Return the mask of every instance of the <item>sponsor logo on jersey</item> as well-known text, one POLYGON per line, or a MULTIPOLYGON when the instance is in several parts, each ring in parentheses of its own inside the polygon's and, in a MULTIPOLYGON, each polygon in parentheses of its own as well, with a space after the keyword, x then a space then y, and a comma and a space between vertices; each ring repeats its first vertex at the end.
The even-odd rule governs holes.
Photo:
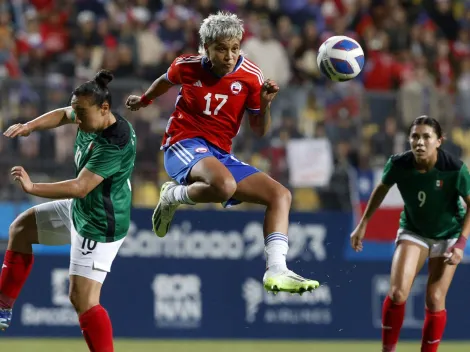
POLYGON ((200 80, 199 80, 193 84, 193 86, 200 87, 202 87, 202 84, 200 80))
POLYGON ((443 180, 436 180, 436 187, 438 188, 442 188, 443 186, 443 180))
POLYGON ((207 148, 203 147, 199 147, 194 150, 198 153, 205 153, 209 150, 207 148))
POLYGON ((242 86, 240 82, 236 81, 231 84, 231 89, 232 93, 236 95, 240 93, 242 89, 242 86))

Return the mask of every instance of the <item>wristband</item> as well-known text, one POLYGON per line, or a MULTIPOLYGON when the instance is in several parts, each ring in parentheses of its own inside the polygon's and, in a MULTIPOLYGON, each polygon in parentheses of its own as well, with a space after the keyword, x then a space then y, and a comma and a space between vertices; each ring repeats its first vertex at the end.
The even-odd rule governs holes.
POLYGON ((148 98, 145 94, 144 92, 140 98, 140 102, 146 106, 147 106, 153 103, 153 100, 148 99, 148 98))
POLYGON ((456 248, 463 250, 465 249, 467 241, 467 238, 461 235, 460 236, 457 240, 453 247, 456 248))

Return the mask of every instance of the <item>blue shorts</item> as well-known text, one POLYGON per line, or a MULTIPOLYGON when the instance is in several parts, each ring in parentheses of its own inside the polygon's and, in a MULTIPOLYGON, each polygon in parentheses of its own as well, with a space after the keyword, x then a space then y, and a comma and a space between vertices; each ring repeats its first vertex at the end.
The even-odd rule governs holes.
MULTIPOLYGON (((194 165, 199 161, 204 158, 213 156, 217 158, 231 173, 237 183, 249 176, 260 171, 254 167, 240 161, 233 155, 222 150, 202 138, 193 138, 179 141, 165 149, 164 156, 164 165, 167 172, 170 177, 180 184, 186 185, 189 174, 194 165)), ((232 198, 222 205, 229 207, 241 203, 241 202, 232 198)))

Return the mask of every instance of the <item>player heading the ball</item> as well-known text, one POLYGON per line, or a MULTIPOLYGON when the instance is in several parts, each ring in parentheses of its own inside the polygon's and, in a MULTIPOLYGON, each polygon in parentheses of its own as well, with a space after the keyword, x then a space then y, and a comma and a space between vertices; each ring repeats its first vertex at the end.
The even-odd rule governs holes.
POLYGON ((220 12, 204 19, 199 30, 201 45, 199 55, 184 55, 176 58, 165 74, 158 78, 142 96, 129 96, 126 105, 132 111, 145 107, 176 84, 181 86, 174 111, 169 119, 162 145, 165 168, 168 174, 176 182, 167 182, 161 187, 160 198, 152 219, 154 232, 162 238, 166 235, 177 207, 181 204, 220 203, 227 207, 243 202, 257 203, 266 206, 264 225, 265 251, 267 259, 266 270, 263 281, 266 289, 270 291, 284 291, 296 293, 313 290, 319 286, 319 282, 302 278, 286 268, 286 256, 288 249, 288 239, 287 235, 291 197, 289 190, 258 169, 239 160, 231 153, 232 139, 237 135, 244 113, 248 113, 251 129, 259 136, 263 136, 269 128, 271 103, 280 89, 275 82, 264 78, 259 67, 241 54, 240 44, 244 31, 242 22, 235 14, 220 12))
POLYGON ((82 84, 73 91, 70 106, 49 112, 25 124, 14 124, 3 134, 8 137, 28 136, 31 132, 55 128, 65 124, 77 124, 78 128, 74 147, 76 175, 74 179, 53 183, 33 183, 24 168, 16 165, 12 170, 12 175, 25 192, 39 197, 57 199, 28 209, 17 217, 10 227, 8 245, 0 278, 0 328, 6 329, 11 324, 12 308, 33 266, 33 253, 32 244, 57 245, 71 244, 70 265, 70 299, 79 317, 80 326, 90 351, 113 352, 112 326, 107 312, 100 304, 101 288, 130 226, 131 196, 130 178, 133 171, 136 153, 136 136, 131 124, 118 114, 111 111, 112 100, 107 85, 114 78, 110 72, 102 70, 91 80, 82 84))

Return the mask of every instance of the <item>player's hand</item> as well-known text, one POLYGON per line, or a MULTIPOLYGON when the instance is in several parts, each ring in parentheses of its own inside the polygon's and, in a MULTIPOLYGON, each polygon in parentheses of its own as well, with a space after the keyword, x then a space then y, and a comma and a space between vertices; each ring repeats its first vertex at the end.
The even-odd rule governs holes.
POLYGON ((141 98, 138 96, 134 95, 130 95, 127 99, 127 100, 125 104, 126 108, 132 111, 136 111, 143 107, 147 106, 141 102, 141 98))
POLYGON ((276 82, 270 79, 267 79, 263 84, 261 91, 261 100, 266 103, 271 103, 279 91, 279 87, 276 82))
POLYGON ((24 168, 20 166, 16 166, 12 168, 11 173, 12 176, 15 182, 16 180, 21 186, 24 192, 29 193, 32 191, 33 187, 33 183, 32 183, 28 174, 24 169, 24 168))
POLYGON ((355 230, 354 230, 350 236, 350 243, 352 248, 357 252, 362 251, 363 247, 362 241, 365 236, 366 228, 366 224, 360 223, 359 223, 355 230))
POLYGON ((463 250, 459 248, 451 247, 449 251, 445 254, 446 258, 444 261, 446 263, 450 265, 456 265, 460 263, 463 257, 464 253, 464 251, 463 250))
POLYGON ((18 123, 11 126, 3 133, 5 137, 14 138, 20 136, 26 137, 30 135, 32 131, 30 127, 27 123, 25 124, 18 123))

